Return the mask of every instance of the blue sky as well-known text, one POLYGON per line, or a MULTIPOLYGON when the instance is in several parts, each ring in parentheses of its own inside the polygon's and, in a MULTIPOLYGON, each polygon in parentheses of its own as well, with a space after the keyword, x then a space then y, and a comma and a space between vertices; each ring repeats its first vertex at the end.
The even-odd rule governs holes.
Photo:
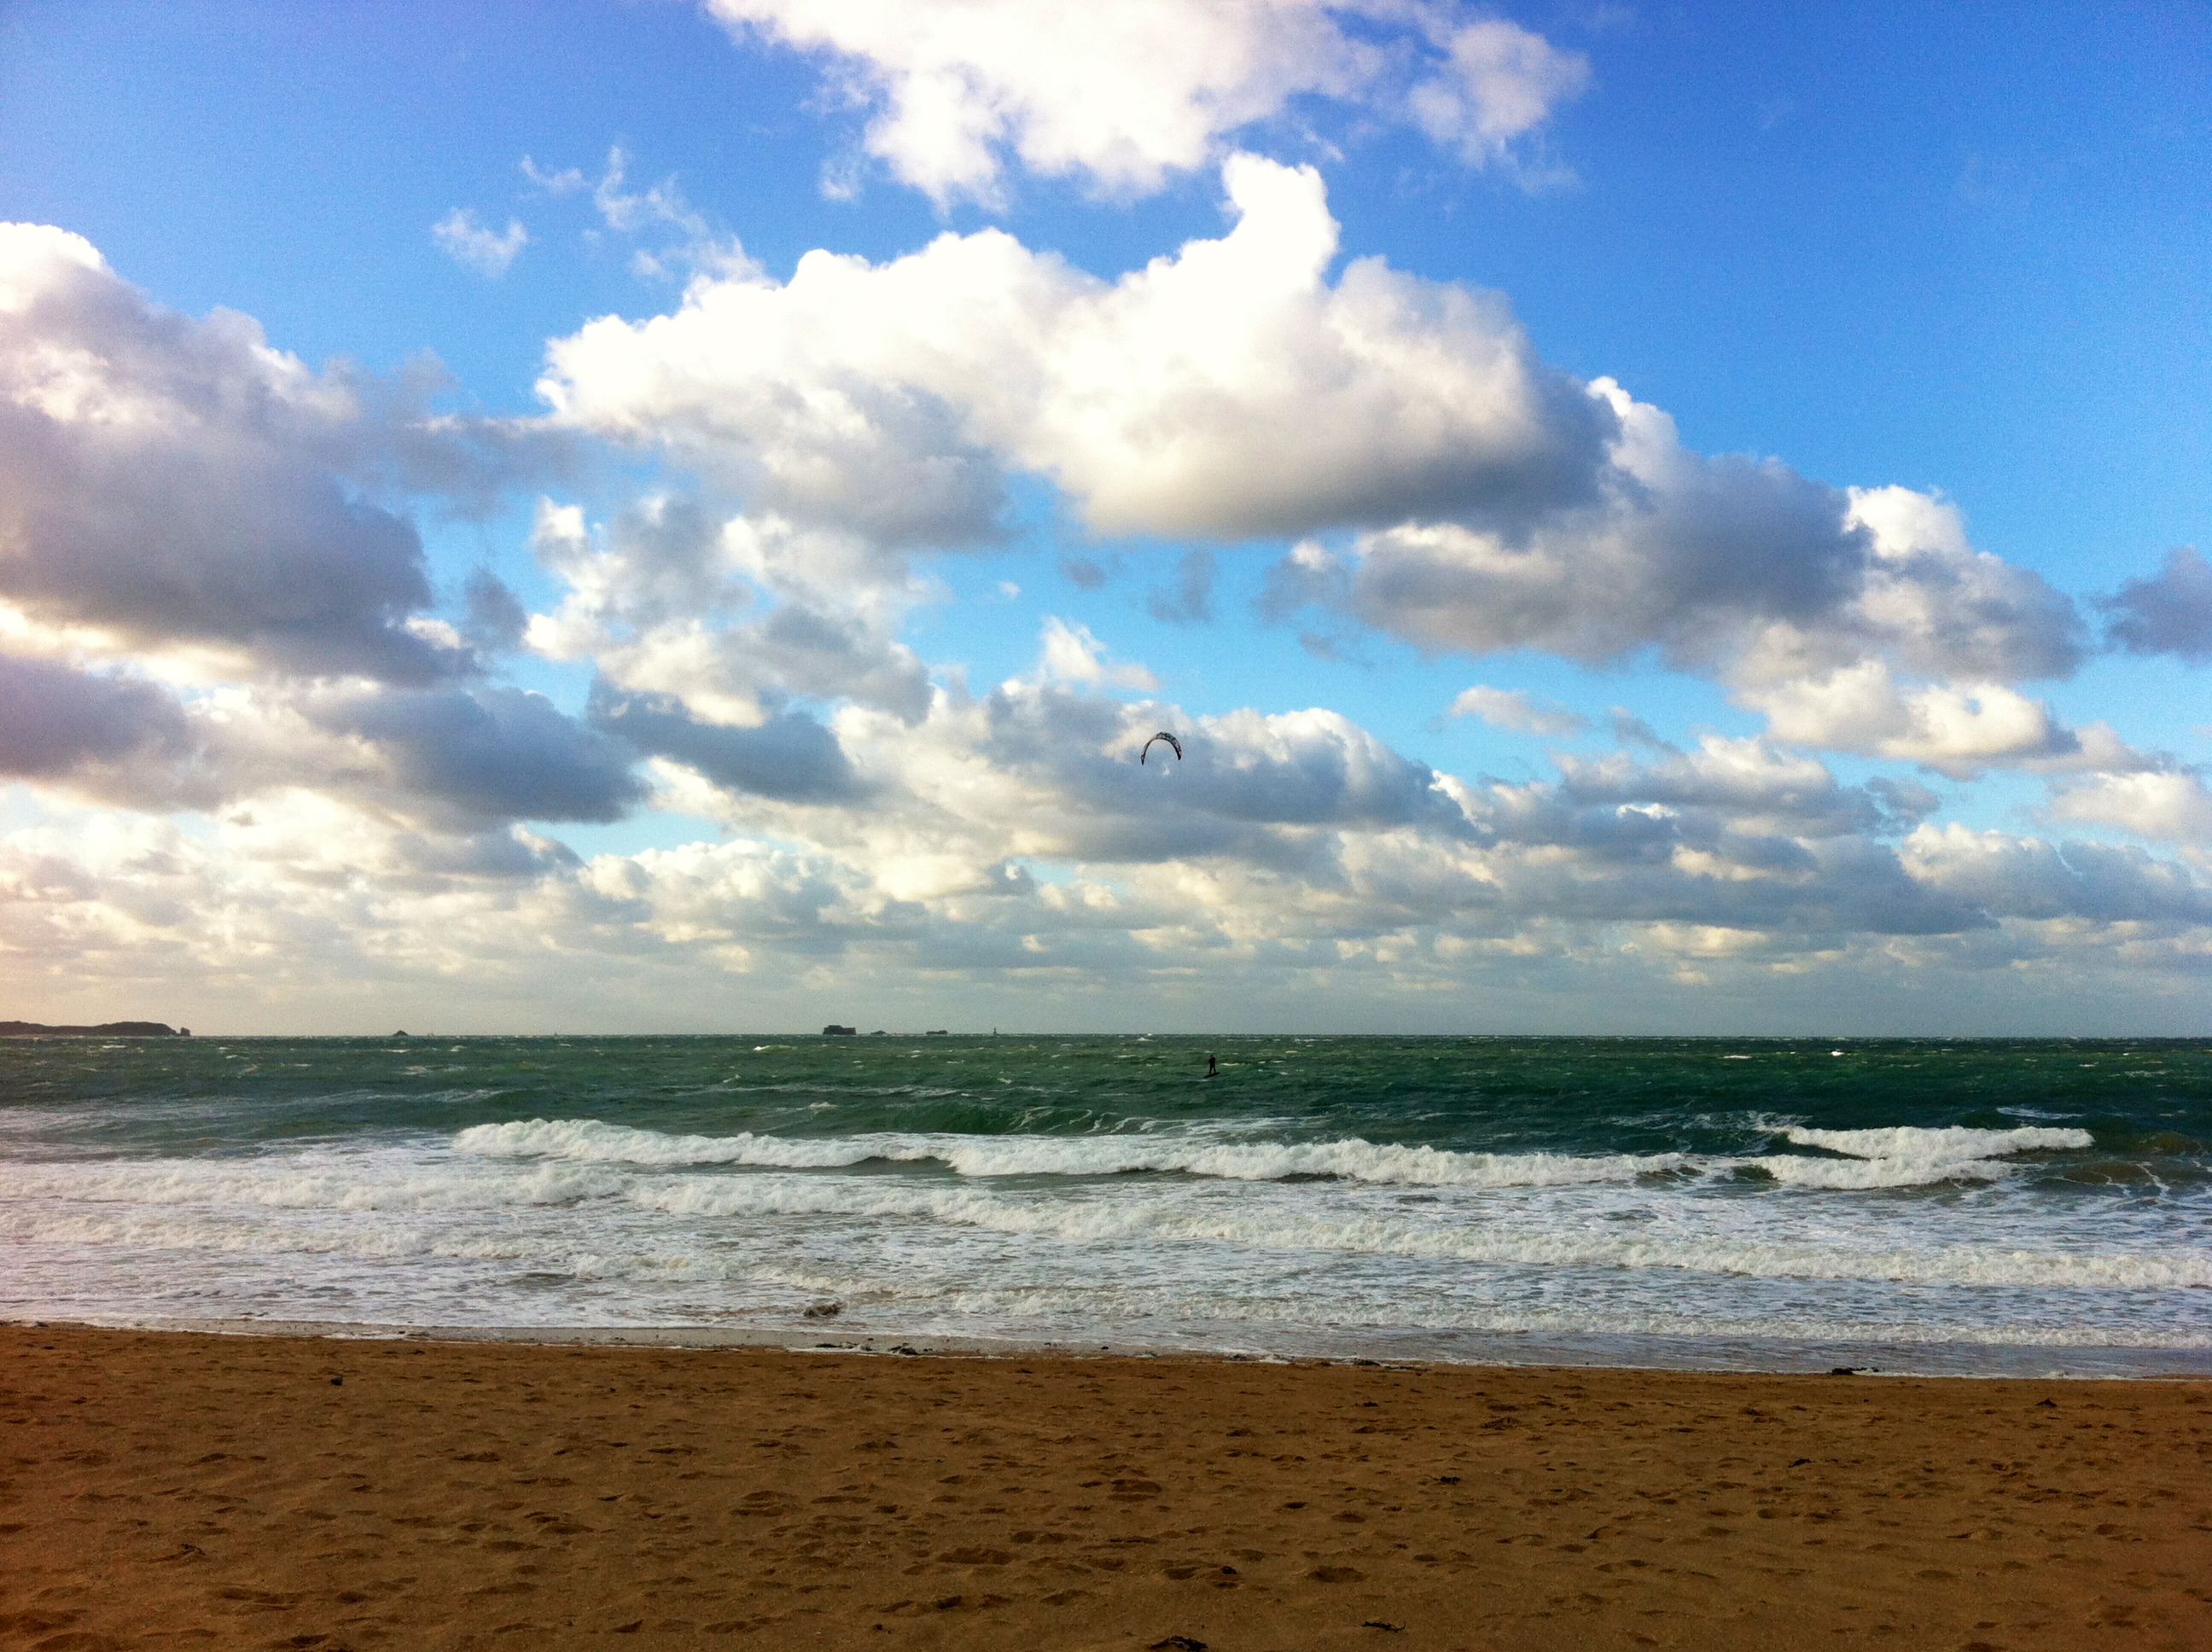
POLYGON ((994 0, 876 11, 785 3, 100 5, 24 1, 0 14, 0 217, 82 237, 104 273, 26 234, 11 357, 21 476, 0 669, 14 670, 7 962, 24 1013, 149 1012, 252 1031, 449 1018, 455 1028, 797 1026, 828 1020, 1480 1029, 2196 1030, 2212 942, 2209 592, 2199 560, 2212 452, 2210 21, 2191 8, 1699 5, 1101 7, 1111 39, 1025 29, 994 0), (1167 342, 1221 295, 1144 299, 1132 273, 1264 224, 1283 246, 1333 221, 1336 252, 1255 339, 1313 372, 1218 353, 1194 379, 1167 342), (216 312, 245 315, 337 402, 233 428, 216 312), (1154 709, 1201 732, 1170 810, 1093 772, 1154 709), (43 379, 61 348, 91 351, 100 397, 168 396, 170 434, 115 462, 99 416, 43 379), (1664 480, 1626 459, 1596 380, 1674 423, 1664 480), (988 138, 957 155, 896 116, 924 74, 988 138), (1479 419, 1498 342, 1570 399, 1479 419), (951 466, 997 502, 885 526, 902 489, 951 466), (817 247, 874 273, 825 310, 793 273, 817 247), (477 569, 540 621, 495 635, 465 623, 477 569), (221 499, 296 487, 313 544, 221 499), (1412 311, 1351 314, 1361 260, 1382 260, 1412 311), (1129 457, 1167 429, 1191 468, 1170 489, 1129 457), (313 616, 256 602, 297 556, 313 616), (1127 354, 1119 380, 1063 351, 1054 329, 1127 354), (1254 167, 1273 208, 1228 210, 1236 156, 1254 167), (848 422, 795 436, 775 422, 793 397, 848 422), (994 266, 902 265, 945 235, 994 266), (1473 333, 1438 322, 1455 293, 1494 295, 1473 333), (1571 477, 1528 469, 1536 440, 1577 446, 1571 477), (624 523, 725 525, 719 551, 624 523), (1855 516, 1844 489, 1910 490, 1855 516), (208 616, 159 617, 187 586, 208 616), (586 366, 558 365, 606 317, 586 366))

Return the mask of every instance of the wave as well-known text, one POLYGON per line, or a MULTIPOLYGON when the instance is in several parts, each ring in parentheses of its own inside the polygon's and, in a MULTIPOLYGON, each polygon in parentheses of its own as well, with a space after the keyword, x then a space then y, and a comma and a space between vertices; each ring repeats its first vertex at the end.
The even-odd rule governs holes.
POLYGON ((729 1136, 673 1135, 594 1121, 540 1120, 472 1127, 453 1138, 454 1151, 475 1157, 544 1158, 668 1168, 718 1163, 783 1169, 837 1168, 873 1161, 941 1163, 962 1176, 1107 1175, 1136 1172, 1179 1173, 1228 1180, 1263 1182, 1310 1175, 1385 1185, 1484 1187, 1543 1187, 1626 1181, 1689 1165, 1684 1154, 1591 1156, 1473 1153, 1370 1142, 1358 1138, 1313 1143, 1219 1143, 1187 1138, 1123 1134, 1079 1137, 999 1136, 878 1133, 810 1141, 743 1133, 729 1136))
POLYGON ((5 1187, 10 1202, 42 1198, 100 1205, 207 1206, 341 1212, 473 1211, 489 1206, 562 1206, 623 1193, 626 1183, 617 1175, 550 1165, 519 1171, 463 1174, 412 1167, 388 1169, 375 1164, 227 1160, 212 1162, 167 1161, 148 1164, 47 1164, 13 1166, 5 1187))
POLYGON ((1148 1240, 1223 1244, 1243 1248, 1320 1250, 1501 1265, 1678 1270, 1768 1278, 1880 1280, 1894 1283, 2106 1289, 2212 1288, 2212 1254, 2195 1250, 2126 1254, 1946 1246, 1875 1251, 1732 1236, 1687 1238, 1621 1236, 1571 1230, 1535 1233, 1486 1224, 1446 1223, 1376 1213, 1328 1214, 1244 1208, 1212 1200, 1016 1200, 976 1190, 781 1178, 735 1180, 691 1176, 631 1188, 635 1203, 675 1215, 721 1219, 805 1215, 916 1218, 1085 1244, 1148 1240))
POLYGON ((647 1180, 568 1172, 337 1177, 326 1172, 253 1179, 242 1165, 222 1175, 121 1168, 12 1193, 73 1193, 86 1203, 0 1209, 0 1239, 222 1250, 335 1251, 375 1256, 558 1257, 564 1270, 586 1276, 599 1271, 592 1252, 608 1242, 635 1242, 596 1217, 589 1230, 484 1230, 478 1222, 493 1211, 597 1201, 620 1211, 695 1224, 694 1236, 649 1242, 632 1265, 691 1273, 698 1263, 677 1260, 714 1236, 740 1238, 751 1225, 793 1217, 937 1224, 1077 1246, 1214 1246, 1233 1252, 1303 1252, 1515 1267, 1650 1270, 1769 1278, 1886 1282, 1914 1285, 2130 1291, 2212 1288, 2212 1252, 2160 1248, 2126 1251, 2024 1248, 2013 1242, 1881 1248, 1751 1233, 1629 1234, 1583 1226, 1545 1229, 1372 1208, 1249 1202, 1199 1185, 1125 1198, 1097 1190, 1076 1197, 884 1178, 659 1176, 647 1180), (301 1213, 317 1221, 307 1228, 246 1215, 251 1211, 301 1213), (155 1213, 162 1206, 198 1206, 197 1213, 155 1213))
POLYGON ((1995 1181, 2009 1176, 2016 1167, 1986 1159, 1895 1158, 1838 1159, 1778 1155, 1742 1160, 1744 1167, 1762 1171, 1774 1181, 1792 1187, 1814 1189, 1861 1190, 1927 1186, 1954 1181, 1995 1181))
POLYGON ((1903 1127, 1855 1130, 1823 1130, 1790 1125, 1782 1133, 1793 1144, 1819 1147, 1862 1158, 1966 1161, 2039 1149, 2077 1149, 2092 1145, 2094 1139, 2087 1130, 2068 1127, 2028 1127, 2002 1129, 1903 1127))
POLYGON ((1787 1186, 1817 1189, 1861 1190, 1930 1185, 1948 1181, 1999 1181, 2011 1175, 2015 1167, 2002 1163, 1997 1156, 2040 1150, 2085 1148, 2094 1144, 2091 1133, 2084 1129, 2029 1127, 2002 1129, 1903 1127, 1855 1130, 1826 1130, 1789 1125, 1781 1133, 1788 1142, 1847 1156, 1842 1159, 1777 1155, 1744 1162, 1787 1186))

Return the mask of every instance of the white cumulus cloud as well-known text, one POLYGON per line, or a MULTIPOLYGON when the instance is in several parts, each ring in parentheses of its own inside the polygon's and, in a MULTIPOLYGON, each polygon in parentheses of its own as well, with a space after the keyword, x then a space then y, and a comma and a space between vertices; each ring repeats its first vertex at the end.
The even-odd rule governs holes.
POLYGON ((1231 135, 1313 100, 1332 100, 1364 118, 1413 124, 1474 164, 1498 161, 1589 83, 1587 61, 1504 19, 1468 20, 1447 0, 1118 0, 1109 3, 1048 7, 1017 0, 707 0, 707 9, 729 27, 827 58, 836 88, 872 111, 863 143, 899 178, 942 203, 961 197, 994 199, 1009 161, 1035 174, 1075 178, 1103 192, 1127 196, 1157 191, 1172 175, 1210 164, 1231 135))
POLYGON ((2057 818, 2112 825, 2148 839, 2202 843, 2212 841, 2212 794, 2199 774, 2185 769, 2099 774, 2055 791, 2050 812, 2057 818))

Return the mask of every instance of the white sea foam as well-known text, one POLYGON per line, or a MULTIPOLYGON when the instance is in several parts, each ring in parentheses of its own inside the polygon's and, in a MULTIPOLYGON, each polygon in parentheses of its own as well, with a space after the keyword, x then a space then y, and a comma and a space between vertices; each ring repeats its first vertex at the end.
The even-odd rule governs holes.
POLYGON ((272 1209, 390 1212, 483 1209, 488 1206, 562 1206, 619 1193, 626 1185, 617 1174, 544 1165, 520 1170, 384 1166, 370 1162, 341 1164, 291 1160, 234 1159, 208 1161, 31 1164, 12 1167, 6 1190, 12 1199, 44 1198, 96 1204, 232 1206, 272 1209))
POLYGON ((1907 1127, 1855 1130, 1822 1130, 1791 1125, 1783 1132, 1790 1141, 1864 1158, 1965 1161, 2039 1149, 2078 1149, 2094 1145, 2090 1132, 2076 1128, 2029 1127, 1993 1130, 1959 1127, 1936 1128, 1907 1127))
POLYGON ((1746 1161, 1784 1185, 1816 1189, 1858 1190, 1931 1185, 1949 1181, 1999 1181, 2013 1173, 2013 1168, 1995 1157, 2032 1151, 2087 1147, 2094 1139, 2084 1129, 2035 1127, 2000 1129, 1899 1127, 1856 1130, 1824 1130, 1790 1125, 1782 1133, 1790 1142, 1850 1156, 1843 1160, 1778 1155, 1746 1161))
POLYGON ((1753 1158, 1742 1162, 1748 1167, 1763 1170, 1776 1181, 1792 1187, 1819 1189, 1863 1190, 1931 1185, 1951 1181, 1997 1181, 2010 1175, 2014 1168, 1996 1161, 1967 1158, 1912 1157, 1874 1157, 1864 1159, 1837 1159, 1778 1155, 1753 1158))
POLYGON ((769 1177, 739 1179, 676 1177, 632 1188, 630 1199, 650 1207, 691 1218, 750 1218, 809 1214, 917 1218, 1085 1244, 1142 1240, 1206 1242, 1241 1248, 1298 1249, 1459 1260, 1479 1264, 1681 1270, 1772 1278, 1881 1280, 1917 1284, 2146 1289, 2212 1287, 2212 1254, 2196 1250, 2125 1254, 1952 1246, 1874 1251, 1725 1234, 1683 1238, 1590 1232, 1571 1228, 1529 1233, 1492 1224, 1427 1219, 1379 1212, 1245 1207, 1228 1200, 1012 1198, 981 1190, 831 1180, 769 1177))
POLYGON ((453 1145, 459 1154, 671 1167, 720 1163, 782 1169, 845 1167, 872 1160, 913 1163, 936 1161, 964 1176, 1062 1175, 1098 1176, 1143 1171, 1173 1172, 1234 1181, 1271 1181, 1294 1176, 1317 1176, 1389 1185, 1483 1187, 1540 1187, 1624 1181, 1689 1164, 1684 1154, 1589 1156, 1473 1153, 1347 1139, 1309 1143, 1221 1143, 1182 1136, 1121 1133, 1077 1137, 876 1133, 810 1141, 741 1133, 726 1137, 672 1135, 593 1121, 531 1121, 473 1127, 457 1134, 453 1145))

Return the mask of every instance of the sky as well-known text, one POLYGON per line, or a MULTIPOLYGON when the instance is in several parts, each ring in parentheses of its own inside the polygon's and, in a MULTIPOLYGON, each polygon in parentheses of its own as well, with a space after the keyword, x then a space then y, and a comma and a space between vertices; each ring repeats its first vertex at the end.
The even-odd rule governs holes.
POLYGON ((232 1034, 871 1029, 2197 1036, 2212 1009, 2212 11, 2166 5, 1460 4, 1457 0, 642 0, 10 2, 0 33, 0 1015, 56 1022, 146 1017, 232 1034))

